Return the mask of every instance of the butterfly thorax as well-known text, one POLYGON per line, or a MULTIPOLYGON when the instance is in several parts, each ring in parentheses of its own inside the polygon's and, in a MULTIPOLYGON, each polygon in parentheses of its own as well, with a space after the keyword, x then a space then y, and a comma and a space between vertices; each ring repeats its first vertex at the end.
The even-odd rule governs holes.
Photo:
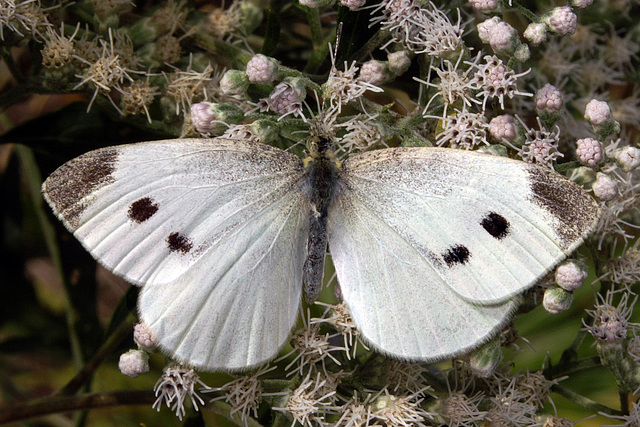
POLYGON ((311 142, 309 155, 304 161, 307 177, 311 205, 307 259, 304 268, 305 295, 308 302, 312 302, 317 298, 322 286, 324 261, 327 244, 327 217, 329 207, 334 195, 340 164, 333 153, 328 147, 329 141, 323 138, 311 142))

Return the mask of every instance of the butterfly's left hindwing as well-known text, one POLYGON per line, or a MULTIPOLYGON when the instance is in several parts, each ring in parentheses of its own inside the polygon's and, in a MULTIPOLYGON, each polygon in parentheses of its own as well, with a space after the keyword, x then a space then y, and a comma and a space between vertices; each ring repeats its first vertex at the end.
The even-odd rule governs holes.
POLYGON ((296 156, 265 145, 225 139, 203 140, 179 139, 121 146, 90 152, 62 166, 43 183, 43 193, 57 215, 99 262, 117 274, 143 287, 139 306, 141 317, 158 336, 160 344, 180 359, 200 368, 236 370, 258 365, 275 356, 289 335, 296 318, 301 296, 302 268, 306 254, 309 209, 308 190, 301 161, 296 156))
POLYGON ((412 360, 433 360, 449 356, 477 346, 505 322, 513 306, 508 300, 533 284, 580 244, 595 226, 598 215, 597 203, 575 184, 544 168, 500 157, 449 149, 427 148, 397 148, 364 153, 348 159, 339 175, 335 198, 330 208, 328 222, 329 244, 344 298, 364 336, 375 346, 388 353, 412 360))

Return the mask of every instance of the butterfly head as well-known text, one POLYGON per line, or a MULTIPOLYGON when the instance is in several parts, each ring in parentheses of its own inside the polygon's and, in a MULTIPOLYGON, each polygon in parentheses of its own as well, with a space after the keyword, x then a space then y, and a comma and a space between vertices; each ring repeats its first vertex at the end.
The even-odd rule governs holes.
POLYGON ((330 163, 335 169, 341 169, 341 162, 335 155, 335 153, 330 149, 333 144, 330 138, 323 136, 311 136, 307 141, 308 156, 304 160, 304 166, 308 169, 312 163, 316 163, 319 161, 330 163))

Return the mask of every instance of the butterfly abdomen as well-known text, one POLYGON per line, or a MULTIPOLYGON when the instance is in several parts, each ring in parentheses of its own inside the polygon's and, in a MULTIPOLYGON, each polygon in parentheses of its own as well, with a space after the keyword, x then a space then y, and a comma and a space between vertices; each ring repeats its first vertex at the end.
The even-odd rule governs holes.
POLYGON ((322 287, 324 263, 327 244, 327 218, 329 206, 334 196, 339 166, 332 152, 328 150, 324 144, 318 144, 305 162, 307 173, 307 179, 310 188, 311 206, 307 258, 304 265, 303 277, 306 301, 313 302, 318 296, 322 287))

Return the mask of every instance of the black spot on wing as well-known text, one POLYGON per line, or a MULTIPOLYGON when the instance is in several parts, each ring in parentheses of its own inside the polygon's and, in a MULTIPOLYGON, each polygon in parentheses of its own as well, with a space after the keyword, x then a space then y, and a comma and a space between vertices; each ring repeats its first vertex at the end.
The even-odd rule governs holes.
POLYGON ((448 267, 452 267, 456 264, 464 264, 469 260, 470 254, 468 248, 462 245, 457 245, 450 248, 443 254, 443 258, 448 267))
POLYGON ((90 152, 78 157, 62 165, 47 178, 43 185, 43 191, 49 203, 57 214, 61 216, 71 227, 76 228, 80 217, 90 202, 89 197, 101 187, 114 182, 112 175, 115 169, 118 153, 116 149, 112 148, 90 152))
POLYGON ((485 230, 492 236, 497 239, 500 240, 507 236, 509 234, 509 230, 510 224, 504 217, 499 214, 495 212, 489 212, 482 220, 480 223, 485 230))
POLYGON ((168 245, 169 250, 173 252, 181 252, 182 254, 186 254, 190 252, 193 247, 192 241, 187 237, 177 232, 173 232, 167 237, 166 241, 168 245))
POLYGON ((132 203, 129 208, 128 212, 128 216, 133 222, 141 223, 147 220, 153 216, 158 210, 158 206, 151 197, 144 197, 132 203))

